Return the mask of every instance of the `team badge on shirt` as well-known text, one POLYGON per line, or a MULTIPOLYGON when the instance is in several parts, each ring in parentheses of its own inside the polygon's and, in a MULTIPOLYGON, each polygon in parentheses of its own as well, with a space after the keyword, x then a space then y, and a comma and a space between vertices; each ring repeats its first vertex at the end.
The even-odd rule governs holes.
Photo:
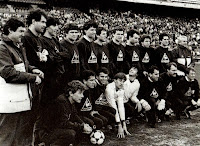
POLYGON ((72 64, 76 63, 80 63, 79 60, 79 54, 78 56, 75 50, 74 53, 74 54, 71 61, 72 64))
POLYGON ((123 52, 120 50, 117 57, 117 61, 123 61, 123 52))
POLYGON ((91 111, 92 109, 92 105, 89 99, 87 97, 85 101, 85 102, 82 108, 81 107, 81 111, 91 111))
POLYGON ((150 58, 147 52, 146 51, 144 58, 142 60, 143 63, 149 63, 150 59, 150 58))
POLYGON ((164 53, 162 59, 161 58, 161 63, 169 63, 170 62, 169 58, 166 53, 164 53))
POLYGON ((139 56, 138 55, 134 50, 132 58, 132 62, 139 61, 139 56))
POLYGON ((97 58, 93 51, 91 51, 91 55, 88 60, 88 63, 97 63, 97 58))
POLYGON ((172 91, 172 86, 171 81, 166 88, 166 90, 169 91, 167 92, 172 91))
POLYGON ((95 104, 100 105, 107 105, 108 103, 106 98, 103 93, 99 96, 99 97, 95 102, 95 104))
POLYGON ((190 86, 189 88, 185 94, 185 96, 191 96, 192 95, 192 91, 190 86))
POLYGON ((109 60, 107 56, 103 51, 102 54, 101 63, 109 63, 109 60))
POLYGON ((155 88, 154 87, 150 95, 151 97, 156 98, 159 96, 155 88))

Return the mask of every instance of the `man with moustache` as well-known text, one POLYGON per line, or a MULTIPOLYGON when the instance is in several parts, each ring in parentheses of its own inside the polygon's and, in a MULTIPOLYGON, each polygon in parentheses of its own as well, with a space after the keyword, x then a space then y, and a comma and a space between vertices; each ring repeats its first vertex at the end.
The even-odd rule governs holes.
POLYGON ((173 61, 173 59, 172 48, 170 48, 169 43, 169 38, 168 34, 164 33, 162 33, 162 35, 161 33, 159 37, 160 43, 160 45, 157 49, 156 47, 155 54, 155 62, 158 67, 160 71, 160 73, 162 73, 166 71, 166 64, 172 61, 173 61))
POLYGON ((61 46, 59 42, 56 38, 57 38, 57 34, 59 22, 58 19, 52 18, 54 17, 50 17, 47 19, 46 28, 44 34, 41 38, 41 46, 48 51, 48 58, 46 62, 46 67, 47 71, 45 72, 44 79, 43 90, 41 94, 41 99, 40 103, 43 107, 52 102, 56 97, 62 93, 63 93, 63 90, 61 85, 62 77, 65 71, 64 68, 63 61, 61 55, 61 46))
POLYGON ((176 96, 176 91, 179 90, 177 87, 178 82, 181 77, 177 75, 177 67, 176 63, 172 62, 166 64, 166 70, 168 70, 160 75, 164 83, 164 85, 166 89, 167 94, 166 95, 166 110, 168 110, 165 114, 166 120, 169 120, 169 116, 172 111, 173 110, 176 115, 177 120, 180 120, 180 115, 182 110, 181 105, 182 105, 182 101, 176 96))
POLYGON ((63 85, 64 85, 70 81, 76 79, 78 79, 80 76, 80 65, 79 52, 77 46, 77 42, 76 42, 78 37, 78 33, 79 29, 77 25, 73 24, 69 24, 64 28, 65 36, 63 40, 61 41, 62 49, 63 49, 62 52, 64 55, 62 55, 64 63, 65 69, 63 85))
POLYGON ((7 146, 16 145, 31 145, 32 139, 32 129, 31 131, 33 125, 29 125, 31 114, 32 97, 32 93, 30 89, 30 83, 39 85, 41 83, 41 79, 44 75, 42 71, 33 66, 29 65, 26 55, 26 51, 21 45, 21 39, 24 35, 25 27, 24 23, 15 18, 11 18, 4 24, 3 31, 2 40, 0 44, 0 105, 0 145, 9 145, 7 146))
POLYGON ((81 71, 86 70, 91 70, 95 72, 98 68, 97 55, 97 51, 94 47, 94 42, 96 33, 97 23, 91 20, 87 22, 86 22, 83 27, 83 31, 84 35, 82 39, 79 41, 77 45, 80 57, 81 69, 81 71))
POLYGON ((161 120, 162 120, 165 112, 165 96, 166 92, 164 86, 160 86, 164 84, 163 83, 161 79, 159 79, 159 71, 158 67, 154 66, 151 66, 148 71, 148 75, 141 83, 141 87, 139 91, 139 95, 138 96, 143 107, 146 111, 147 116, 148 120, 148 123, 151 128, 155 128, 156 121, 157 117, 161 120), (148 108, 146 108, 146 105, 148 105, 148 108))
POLYGON ((125 49, 123 45, 122 45, 124 34, 124 32, 122 28, 116 28, 115 30, 114 28, 112 40, 108 45, 108 48, 110 53, 111 63, 115 64, 114 65, 113 71, 112 72, 114 73, 111 73, 111 77, 115 75, 116 73, 121 72, 127 73, 128 71, 128 67, 129 69, 125 54, 125 49))

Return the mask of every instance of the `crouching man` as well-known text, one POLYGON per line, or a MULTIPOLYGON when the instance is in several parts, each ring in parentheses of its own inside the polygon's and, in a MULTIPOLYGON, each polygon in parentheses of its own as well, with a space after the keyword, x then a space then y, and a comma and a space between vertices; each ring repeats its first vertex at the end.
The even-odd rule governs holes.
POLYGON ((141 83, 141 88, 139 92, 139 97, 141 98, 140 102, 145 110, 146 110, 147 117, 148 119, 148 123, 150 127, 155 128, 156 120, 157 118, 161 120, 164 118, 165 111, 165 98, 166 94, 164 86, 161 85, 163 84, 159 78, 159 69, 155 66, 151 66, 148 71, 148 77, 144 79, 141 83))
POLYGON ((72 145, 77 145, 80 139, 76 139, 78 135, 80 137, 81 132, 88 134, 92 133, 92 128, 87 124, 83 122, 79 116, 78 117, 77 111, 74 105, 76 103, 80 103, 83 97, 83 93, 85 90, 85 85, 79 81, 78 80, 74 80, 70 82, 69 82, 67 87, 65 89, 65 93, 61 95, 57 98, 53 104, 49 105, 49 107, 44 111, 43 111, 41 115, 37 121, 35 127, 35 133, 39 141, 35 142, 35 144, 37 144, 43 142, 47 145, 48 145, 52 144, 61 146, 72 145))
POLYGON ((186 107, 185 108, 185 113, 188 118, 190 118, 190 114, 189 111, 192 111, 200 107, 200 103, 199 86, 198 81, 195 79, 196 73, 194 68, 193 67, 189 67, 185 77, 181 78, 177 85, 177 86, 179 90, 177 90, 177 95, 181 100, 183 104, 182 106, 186 107))
POLYGON ((116 110, 115 119, 118 125, 118 132, 117 137, 119 138, 123 138, 125 137, 124 132, 128 135, 132 135, 128 132, 126 125, 125 118, 125 112, 124 103, 123 101, 125 93, 124 92, 124 83, 126 79, 126 75, 123 73, 117 73, 114 77, 114 81, 111 83, 107 85, 105 93, 106 98, 110 106, 114 108, 116 110))

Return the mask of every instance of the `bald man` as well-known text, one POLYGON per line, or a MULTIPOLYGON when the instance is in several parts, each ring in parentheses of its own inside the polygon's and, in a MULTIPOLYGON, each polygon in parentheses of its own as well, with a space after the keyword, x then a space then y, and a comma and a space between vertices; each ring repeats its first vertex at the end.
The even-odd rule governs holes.
POLYGON ((178 74, 181 75, 185 75, 185 71, 186 73, 188 69, 188 67, 193 66, 192 53, 190 49, 188 47, 188 40, 187 36, 183 35, 182 35, 177 38, 178 42, 178 46, 173 51, 173 61, 177 63, 178 70, 178 74))

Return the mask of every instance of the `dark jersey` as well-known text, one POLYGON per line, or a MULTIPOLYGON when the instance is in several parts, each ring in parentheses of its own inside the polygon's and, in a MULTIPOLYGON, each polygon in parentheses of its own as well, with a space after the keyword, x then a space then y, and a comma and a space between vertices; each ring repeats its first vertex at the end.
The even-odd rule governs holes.
POLYGON ((140 53, 139 46, 132 46, 128 45, 125 47, 126 57, 129 64, 129 67, 133 66, 131 65, 136 65, 138 68, 140 72, 142 69, 141 62, 141 58, 140 53))
POLYGON ((80 77, 80 67, 79 52, 76 44, 73 44, 68 41, 64 40, 61 41, 62 49, 63 49, 62 52, 63 54, 65 53, 66 55, 62 55, 65 68, 65 72, 64 79, 66 82, 66 83, 72 80, 77 79, 80 77))
POLYGON ((166 64, 173 61, 173 56, 172 51, 168 51, 168 48, 164 48, 161 46, 159 46, 155 51, 155 63, 159 69, 160 73, 162 73, 166 71, 167 71, 166 68, 166 64))
POLYGON ((151 66, 155 64, 154 57, 154 49, 152 48, 147 48, 140 46, 140 54, 141 60, 142 70, 144 71, 148 71, 148 70, 151 66))
POLYGON ((45 73, 46 71, 46 62, 41 62, 37 54, 37 52, 42 52, 43 50, 42 46, 41 45, 41 38, 36 36, 28 29, 25 33, 25 35, 22 39, 23 45, 25 47, 26 51, 27 58, 30 64, 37 67, 45 73))
POLYGON ((87 41, 84 37, 78 42, 77 46, 79 51, 80 59, 81 67, 81 71, 82 71, 87 69, 88 70, 94 70, 92 71, 96 72, 98 68, 97 55, 97 51, 94 46, 94 42, 91 42, 87 41))
POLYGON ((183 99, 194 99, 196 102, 199 98, 199 85, 197 80, 196 79, 193 81, 188 81, 186 78, 188 77, 182 77, 178 83, 177 86, 178 88, 177 93, 177 97, 178 95, 181 99, 185 100, 183 99))
POLYGON ((150 100, 152 99, 150 98, 161 99, 165 99, 166 97, 166 91, 164 86, 160 86, 163 85, 163 82, 160 78, 159 81, 153 82, 151 81, 147 78, 146 78, 141 82, 141 86, 139 91, 138 98, 146 100, 148 102, 150 100))
POLYGON ((126 55, 124 46, 120 44, 121 45, 118 45, 112 41, 108 44, 108 50, 109 48, 110 55, 112 59, 112 63, 114 64, 113 73, 114 73, 113 75, 119 72, 129 73, 128 72, 129 69, 128 64, 126 59, 126 55))

